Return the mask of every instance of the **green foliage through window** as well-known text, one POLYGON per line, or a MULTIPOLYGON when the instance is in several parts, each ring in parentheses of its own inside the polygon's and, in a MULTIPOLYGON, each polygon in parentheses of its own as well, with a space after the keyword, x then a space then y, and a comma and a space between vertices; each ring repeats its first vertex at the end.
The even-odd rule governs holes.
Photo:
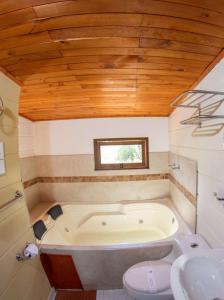
POLYGON ((122 162, 133 162, 142 161, 142 146, 140 145, 123 145, 125 146, 120 146, 118 150, 117 157, 117 161, 122 162))

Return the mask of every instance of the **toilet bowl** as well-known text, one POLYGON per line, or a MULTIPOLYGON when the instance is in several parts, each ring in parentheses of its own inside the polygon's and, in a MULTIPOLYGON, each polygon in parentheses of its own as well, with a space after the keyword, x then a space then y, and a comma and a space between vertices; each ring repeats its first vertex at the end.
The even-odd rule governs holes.
MULTIPOLYGON (((170 274, 172 262, 165 258, 160 260, 154 261, 146 261, 136 264, 131 267, 124 273, 123 278, 123 283, 124 287, 129 295, 133 298, 137 300, 172 300, 174 299, 170 285, 170 274)), ((189 234, 180 236, 176 241, 176 246, 178 249, 178 256, 185 253, 192 251, 196 249, 206 249, 210 247, 208 245, 201 236, 193 234, 189 234)), ((178 257, 176 257, 172 260, 174 260, 178 257)))
POLYGON ((140 300, 173 300, 172 292, 170 288, 170 277, 171 263, 161 260, 157 261, 147 261, 139 263, 133 266, 126 271, 123 277, 123 284, 128 294, 135 299, 140 300))

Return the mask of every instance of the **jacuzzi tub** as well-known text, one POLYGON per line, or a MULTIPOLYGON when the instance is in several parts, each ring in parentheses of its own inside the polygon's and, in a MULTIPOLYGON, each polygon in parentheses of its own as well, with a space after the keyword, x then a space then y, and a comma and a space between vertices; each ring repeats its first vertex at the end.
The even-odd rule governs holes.
POLYGON ((46 222, 48 230, 45 234, 40 242, 40 251, 46 255, 62 255, 71 256, 85 290, 118 289, 123 287, 122 278, 125 271, 133 265, 140 262, 150 260, 157 260, 172 255, 175 244, 175 238, 182 233, 190 233, 188 228, 173 207, 171 202, 167 199, 156 201, 147 201, 135 203, 119 204, 72 204, 62 205, 63 213, 55 222, 49 216, 46 222))
POLYGON ((103 249, 119 249, 129 247, 134 247, 146 245, 160 241, 170 241, 174 235, 178 232, 180 225, 176 215, 169 206, 162 203, 152 202, 144 202, 142 203, 120 204, 91 204, 87 205, 71 204, 62 206, 63 214, 54 222, 49 216, 47 223, 48 230, 45 234, 41 241, 43 247, 48 245, 71 246, 78 248, 103 249))

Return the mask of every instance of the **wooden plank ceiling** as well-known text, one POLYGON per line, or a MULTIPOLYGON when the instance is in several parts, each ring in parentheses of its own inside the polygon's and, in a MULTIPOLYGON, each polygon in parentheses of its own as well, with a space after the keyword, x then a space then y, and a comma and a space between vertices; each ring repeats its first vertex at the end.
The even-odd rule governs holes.
POLYGON ((224 0, 83 0, 64 1, 59 0, 0 0, 0 66, 14 76, 22 85, 20 108, 20 114, 32 120, 41 120, 96 117, 141 116, 167 116, 170 112, 169 102, 180 92, 191 87, 204 71, 220 52, 224 46, 224 0))

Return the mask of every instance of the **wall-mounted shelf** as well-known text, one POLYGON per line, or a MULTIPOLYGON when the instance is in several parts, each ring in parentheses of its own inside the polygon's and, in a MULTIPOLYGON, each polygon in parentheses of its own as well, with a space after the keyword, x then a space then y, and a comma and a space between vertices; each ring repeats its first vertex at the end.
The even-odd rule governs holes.
POLYGON ((177 96, 171 104, 172 107, 177 108, 184 108, 195 109, 194 113, 188 118, 181 121, 180 124, 185 125, 195 125, 197 126, 193 132, 194 137, 195 136, 210 135, 214 135, 218 133, 224 126, 224 119, 224 115, 216 114, 215 113, 220 107, 224 101, 224 92, 209 91, 203 90, 188 90, 177 96), (215 122, 216 123, 211 124, 211 122, 204 124, 204 122, 218 120, 222 119, 223 122, 219 123, 215 122))

